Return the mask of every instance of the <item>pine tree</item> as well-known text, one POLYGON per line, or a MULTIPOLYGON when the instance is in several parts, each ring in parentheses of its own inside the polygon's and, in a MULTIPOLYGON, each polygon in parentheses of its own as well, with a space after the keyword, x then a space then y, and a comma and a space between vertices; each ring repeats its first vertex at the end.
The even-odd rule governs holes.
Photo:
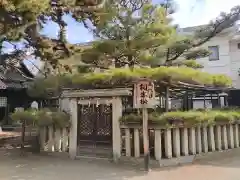
POLYGON ((148 1, 136 0, 128 0, 126 1, 116 0, 111 7, 111 11, 115 13, 114 14, 113 18, 97 27, 97 28, 93 30, 94 34, 99 40, 94 44, 92 49, 87 49, 83 54, 82 58, 86 63, 90 63, 104 66, 114 61, 116 66, 119 67, 126 65, 132 66, 139 63, 142 59, 143 55, 143 51, 150 50, 155 47, 166 44, 169 38, 171 38, 175 33, 175 29, 169 26, 168 27, 169 19, 164 16, 165 10, 161 6, 153 5, 148 1), (108 58, 109 62, 104 61, 108 58))
POLYGON ((21 57, 22 55, 22 51, 18 50, 16 44, 13 43, 18 42, 24 38, 25 33, 25 29, 30 26, 31 26, 37 22, 37 18, 41 16, 41 14, 48 10, 49 8, 49 1, 47 0, 41 0, 37 1, 31 0, 32 1, 26 0, 17 1, 11 0, 4 0, 0 2, 1 7, 0 34, 0 47, 1 65, 6 66, 7 63, 9 67, 15 64, 11 62, 14 58, 15 61, 15 57, 21 57), (12 44, 15 49, 15 50, 12 54, 8 54, 4 52, 4 44, 7 43, 12 44))
POLYGON ((106 67, 114 61, 116 67, 121 67, 127 64, 131 67, 135 65, 162 66, 183 65, 196 67, 197 68, 201 67, 194 60, 200 57, 208 56, 209 54, 208 50, 200 48, 200 46, 214 37, 225 29, 233 25, 238 20, 240 12, 240 7, 234 7, 230 13, 221 13, 219 17, 214 21, 205 26, 197 27, 195 33, 192 35, 180 35, 177 26, 171 25, 171 14, 174 13, 174 1, 169 0, 157 5, 153 5, 150 1, 134 0, 125 0, 127 1, 116 0, 111 7, 113 12, 115 12, 113 18, 103 24, 92 30, 97 38, 92 47, 87 49, 82 54, 82 61, 84 62, 106 67))
MULTIPOLYGON (((1 1, 1 15, 2 19, 0 22, 0 39, 1 47, 0 45, 2 65, 9 66, 13 68, 18 68, 10 62, 17 61, 21 61, 26 59, 26 53, 31 48, 33 51, 31 55, 35 58, 39 58, 48 64, 52 68, 48 70, 60 69, 59 59, 63 59, 69 57, 74 53, 80 51, 79 47, 69 44, 66 40, 66 22, 61 18, 65 15, 70 15, 78 21, 87 25, 86 22, 91 22, 92 25, 99 23, 100 19, 105 16, 104 11, 106 0, 40 0, 27 0, 15 1, 11 0, 9 1, 1 1), (58 39, 52 39, 42 35, 39 33, 48 20, 54 21, 58 24, 60 29, 58 39), (6 42, 12 44, 15 49, 11 54, 4 52, 3 44, 6 42), (22 42, 25 48, 17 49, 16 42, 22 42)), ((64 69, 69 70, 69 67, 65 66, 64 69)))
MULTIPOLYGON (((126 69, 120 68, 100 73, 78 74, 73 76, 52 76, 35 83, 32 87, 32 92, 46 96, 47 89, 52 89, 60 92, 62 87, 87 88, 107 88, 115 86, 124 86, 131 85, 132 81, 139 77, 147 77, 151 78, 159 84, 163 83, 164 87, 168 84, 174 84, 174 87, 180 87, 182 82, 186 86, 193 87, 197 86, 202 88, 206 85, 216 87, 229 87, 231 84, 231 80, 225 76, 217 75, 212 75, 191 69, 194 68, 201 68, 202 66, 198 64, 193 60, 197 57, 208 55, 208 50, 197 48, 209 40, 216 35, 232 25, 237 19, 240 13, 240 7, 234 8, 229 14, 223 15, 215 21, 199 30, 192 36, 187 36, 179 35, 177 26, 171 25, 171 14, 175 11, 172 5, 173 1, 167 1, 165 3, 154 5, 148 0, 116 0, 112 1, 107 1, 108 5, 106 5, 104 11, 107 11, 110 16, 103 16, 105 21, 98 22, 96 26, 90 28, 86 22, 87 28, 91 29, 96 37, 96 41, 92 43, 92 46, 87 47, 81 51, 78 46, 73 46, 72 50, 77 47, 78 52, 74 50, 68 54, 72 55, 76 55, 75 58, 81 56, 81 60, 86 63, 91 67, 92 65, 107 68, 114 62, 115 67, 122 67, 128 64, 132 69, 126 69), (134 68, 135 65, 152 67, 182 65, 192 67, 192 68, 187 68, 163 67, 151 69, 147 68, 134 68)), ((60 47, 60 52, 57 57, 52 52, 41 58, 49 62, 56 59, 56 63, 60 59, 67 59, 68 47, 66 52, 64 46, 69 44, 64 42, 64 36, 60 34, 58 39, 49 41, 55 43, 60 46, 50 45, 48 47, 60 47)), ((37 51, 43 49, 43 56, 47 50, 52 48, 44 47, 36 48, 37 51)), ((87 71, 85 68, 80 68, 83 73, 87 71)), ((64 23, 61 28, 64 33, 64 23)), ((58 16, 53 13, 53 18, 58 16)), ((62 21, 56 18, 58 23, 62 21)), ((166 90, 158 89, 162 92, 166 90)))

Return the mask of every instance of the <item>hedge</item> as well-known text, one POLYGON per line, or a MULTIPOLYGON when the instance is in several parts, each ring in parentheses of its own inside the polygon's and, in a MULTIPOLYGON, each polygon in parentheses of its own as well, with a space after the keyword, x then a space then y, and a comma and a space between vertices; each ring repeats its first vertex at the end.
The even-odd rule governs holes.
MULTIPOLYGON (((203 111, 191 110, 193 111, 188 111, 184 112, 180 111, 171 112, 167 112, 162 114, 157 113, 153 113, 149 114, 149 123, 155 124, 163 126, 169 126, 174 125, 172 126, 193 125, 206 125, 220 123, 233 123, 239 120, 240 120, 240 111, 230 110, 213 110, 203 111)), ((120 122, 123 124, 141 124, 142 122, 142 116, 139 114, 131 114, 121 117, 120 122)))

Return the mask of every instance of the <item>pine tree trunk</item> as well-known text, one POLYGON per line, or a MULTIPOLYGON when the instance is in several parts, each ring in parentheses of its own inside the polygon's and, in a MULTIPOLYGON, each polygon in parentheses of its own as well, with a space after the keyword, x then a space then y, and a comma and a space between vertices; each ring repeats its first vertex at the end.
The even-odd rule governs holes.
POLYGON ((128 59, 129 67, 132 71, 134 68, 135 62, 134 64, 133 56, 129 55, 128 54, 128 59))
POLYGON ((37 133, 33 140, 32 147, 33 145, 32 149, 32 152, 35 153, 40 153, 40 131, 41 130, 37 129, 37 133))

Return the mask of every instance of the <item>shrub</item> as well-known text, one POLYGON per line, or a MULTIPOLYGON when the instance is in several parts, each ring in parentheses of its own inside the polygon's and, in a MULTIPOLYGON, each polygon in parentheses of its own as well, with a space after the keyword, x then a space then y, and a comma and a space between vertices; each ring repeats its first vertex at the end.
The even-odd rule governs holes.
POLYGON ((30 110, 21 111, 17 111, 11 114, 10 116, 12 120, 17 122, 20 123, 26 122, 24 123, 27 125, 31 125, 35 123, 37 119, 37 115, 36 117, 35 113, 37 111, 33 110, 28 109, 30 110))
POLYGON ((193 111, 185 112, 180 112, 176 111, 178 112, 173 112, 165 113, 161 115, 160 114, 160 119, 164 120, 170 124, 176 124, 180 125, 189 124, 196 124, 203 123, 204 121, 204 117, 202 112, 193 111))
POLYGON ((130 123, 140 123, 142 118, 143 117, 139 114, 127 114, 129 115, 122 116, 120 120, 121 122, 125 124, 130 123))
POLYGON ((52 112, 52 114, 51 115, 54 126, 60 128, 69 127, 70 125, 70 115, 65 112, 58 111, 56 112, 52 112))
POLYGON ((37 110, 36 117, 37 115, 37 120, 36 122, 37 126, 41 127, 53 125, 52 114, 51 116, 52 112, 48 109, 42 109, 38 111, 37 110))
POLYGON ((26 125, 35 125, 38 127, 50 126, 53 125, 58 128, 68 127, 70 124, 70 116, 66 112, 56 111, 52 111, 48 109, 43 109, 39 110, 26 110, 21 112, 19 111, 15 112, 11 114, 11 118, 16 121, 18 121, 21 123, 26 122, 26 125))

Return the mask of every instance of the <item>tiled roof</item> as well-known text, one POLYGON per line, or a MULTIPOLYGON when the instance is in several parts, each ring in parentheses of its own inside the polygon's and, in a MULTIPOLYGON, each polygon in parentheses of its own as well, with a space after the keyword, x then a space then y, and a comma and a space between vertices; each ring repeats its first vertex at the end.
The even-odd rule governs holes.
POLYGON ((16 89, 21 89, 25 87, 22 85, 23 84, 12 82, 7 82, 9 83, 5 83, 7 87, 7 88, 16 89))
POLYGON ((28 80, 21 74, 17 71, 15 70, 11 70, 7 69, 7 71, 4 67, 0 67, 0 89, 4 89, 8 88, 19 89, 25 88, 27 87, 22 84, 28 80))
POLYGON ((7 87, 7 85, 3 82, 0 80, 0 89, 6 89, 7 87))
POLYGON ((14 89, 19 89, 26 88, 26 86, 24 86, 24 84, 13 82, 4 82, 0 80, 0 89, 5 89, 9 88, 14 89))
POLYGON ((26 77, 25 79, 20 73, 14 72, 7 72, 5 75, 6 80, 15 81, 22 82, 26 81, 26 77))
POLYGON ((6 78, 2 72, 0 72, 0 78, 1 80, 5 80, 6 78))

